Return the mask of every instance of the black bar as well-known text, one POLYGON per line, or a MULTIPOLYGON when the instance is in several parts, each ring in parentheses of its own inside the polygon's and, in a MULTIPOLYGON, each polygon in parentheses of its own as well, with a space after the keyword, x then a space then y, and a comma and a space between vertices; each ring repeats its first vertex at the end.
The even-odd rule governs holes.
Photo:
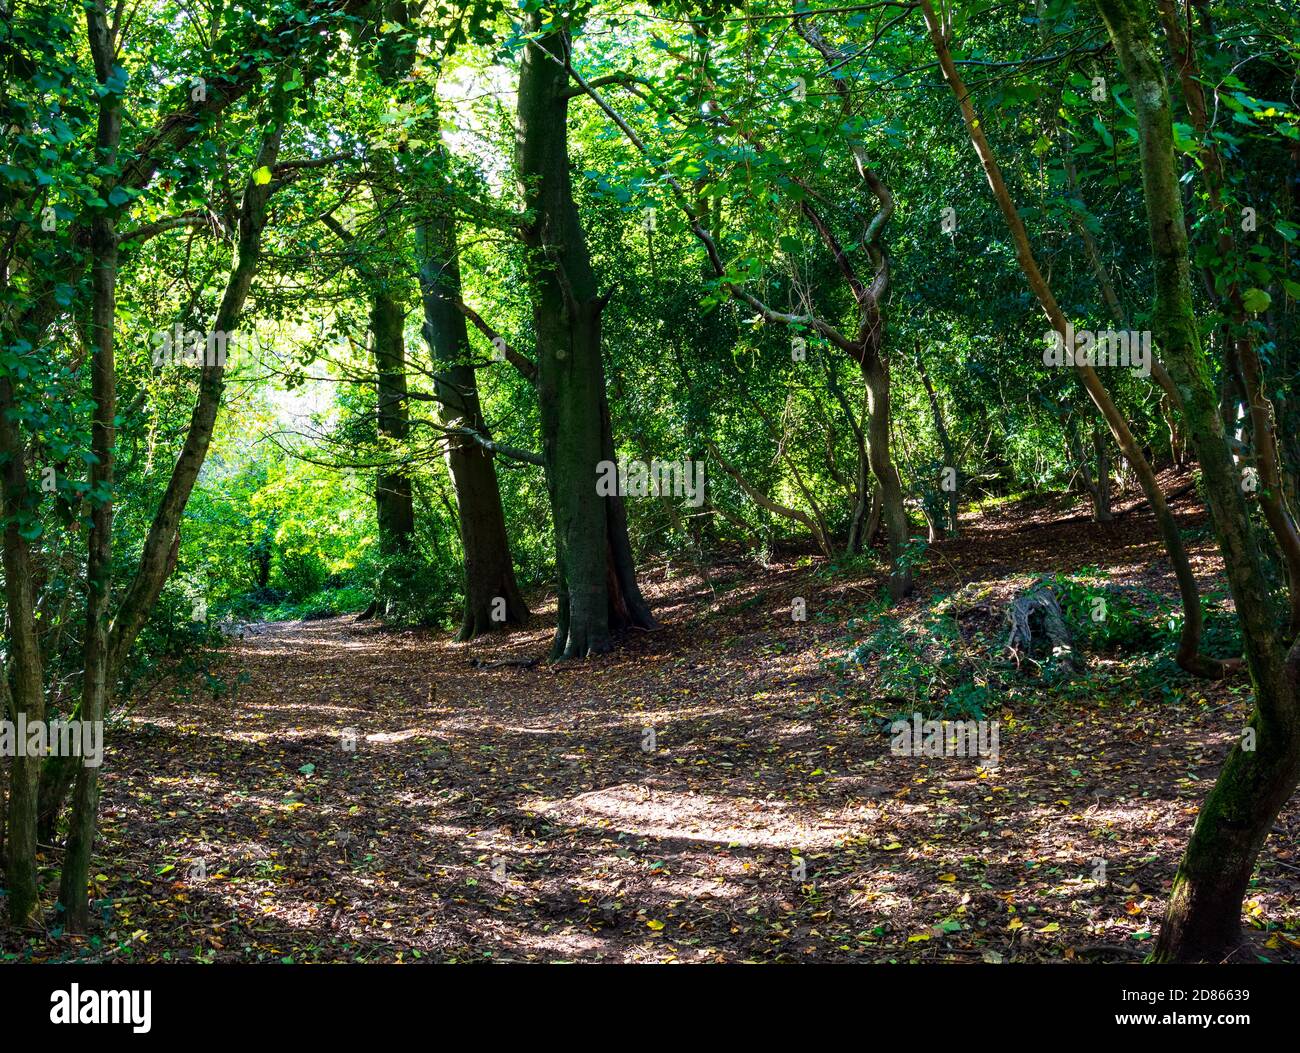
POLYGON ((1279 1029, 1293 1020, 1295 970, 1264 966, 1016 965, 961 968, 950 966, 809 966, 507 966, 472 968, 434 965, 276 966, 202 965, 14 966, 0 972, 6 1019, 19 1034, 32 1030, 67 1036, 82 1030, 110 1032, 131 1044, 250 1040, 392 1040, 411 1027, 431 1041, 457 1043, 477 1033, 476 1044, 543 1040, 546 1035, 585 1046, 598 1041, 731 1040, 744 1036, 819 1044, 850 1027, 861 1041, 952 1038, 1038 1033, 1051 1040, 1200 1031, 1223 1038, 1259 1027, 1279 1029), (137 1034, 132 1024, 54 1024, 50 1016, 75 986, 83 1003, 88 992, 140 992, 149 991, 149 1031, 137 1034))

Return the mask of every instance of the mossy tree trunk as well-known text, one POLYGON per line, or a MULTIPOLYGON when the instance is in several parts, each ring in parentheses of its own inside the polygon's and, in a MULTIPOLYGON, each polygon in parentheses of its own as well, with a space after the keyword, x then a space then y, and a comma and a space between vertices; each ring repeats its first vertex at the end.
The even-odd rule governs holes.
MULTIPOLYGON (((106 715, 114 677, 109 641, 116 399, 115 345, 118 251, 115 215, 107 209, 91 223, 91 384, 93 408, 91 447, 94 460, 90 468, 90 530, 87 540, 87 595, 83 644, 83 666, 80 719, 101 724, 106 715)), ((98 767, 78 766, 72 791, 72 806, 61 874, 60 899, 68 931, 84 932, 89 922, 88 880, 96 828, 99 791, 98 767)), ((110 84, 113 72, 113 35, 106 10, 99 0, 87 9, 88 35, 97 78, 105 89, 99 104, 96 142, 101 164, 110 171, 116 164, 122 125, 122 96, 110 84)), ((111 191, 113 176, 106 176, 105 195, 111 191)))
MULTIPOLYGON (((6 623, 4 627, 9 658, 7 669, 0 669, 0 676, 6 676, 7 717, 15 721, 23 715, 29 723, 44 720, 43 660, 36 628, 33 561, 30 545, 22 533, 24 517, 36 516, 36 497, 25 475, 26 448, 15 422, 5 413, 0 411, 0 497, 0 511, 4 516, 3 551, 6 623)), ((37 903, 38 883, 36 860, 38 796, 41 758, 23 755, 12 758, 5 835, 5 877, 10 920, 16 925, 25 925, 37 903)), ((14 393, 8 377, 0 377, 0 407, 14 403, 14 393)))
MULTIPOLYGON (((374 490, 379 550, 385 565, 378 581, 370 613, 383 615, 398 592, 414 544, 415 522, 411 476, 403 461, 403 449, 410 432, 410 418, 405 339, 405 301, 403 276, 392 276, 384 264, 363 263, 358 258, 356 269, 368 283, 370 303, 369 323, 371 350, 375 368, 377 407, 377 433, 385 457, 393 461, 376 471, 374 490)), ((378 77, 388 90, 396 92, 401 81, 410 71, 414 52, 407 34, 381 34, 376 52, 378 77)), ((401 176, 394 153, 379 149, 373 162, 377 176, 372 191, 378 212, 388 215, 401 209, 399 184, 401 176)), ((409 18, 404 0, 378 1, 366 11, 369 32, 377 32, 386 18, 402 25, 409 18)), ((382 252, 403 259, 404 243, 386 222, 381 224, 382 252)))
POLYGON ((537 346, 537 385, 542 431, 542 453, 554 524, 558 580, 558 617, 551 658, 581 657, 611 649, 613 632, 628 626, 650 627, 654 622, 637 584, 621 499, 597 493, 598 462, 612 459, 614 450, 606 400, 600 322, 606 299, 600 294, 572 190, 567 140, 568 78, 565 57, 570 42, 564 28, 543 33, 543 15, 529 15, 532 37, 525 48, 519 79, 517 166, 530 219, 523 230, 532 265, 531 295, 537 346))
POLYGON ((913 588, 913 577, 908 550, 910 539, 910 527, 905 508, 901 481, 891 455, 892 445, 890 431, 891 413, 889 368, 880 346, 884 336, 884 324, 882 316, 877 325, 871 327, 859 361, 868 396, 867 448, 870 466, 879 484, 880 503, 890 555, 889 593, 893 599, 901 599, 909 595, 913 588))
MULTIPOLYGON (((371 301, 370 324, 373 355, 376 367, 378 412, 378 435, 394 449, 399 448, 409 435, 409 416, 404 334, 404 309, 387 289, 374 293, 371 301)), ((375 495, 380 548, 385 555, 401 557, 410 552, 414 530, 414 516, 410 476, 403 467, 385 467, 377 474, 375 495)))

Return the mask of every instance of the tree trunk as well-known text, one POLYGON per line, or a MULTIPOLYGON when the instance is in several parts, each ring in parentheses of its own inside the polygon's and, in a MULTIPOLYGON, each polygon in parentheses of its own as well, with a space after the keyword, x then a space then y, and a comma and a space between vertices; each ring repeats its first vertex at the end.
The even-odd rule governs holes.
MULTIPOLYGON (((465 436, 449 435, 446 458, 456 494, 457 516, 464 555, 465 601, 462 623, 456 639, 464 641, 493 630, 501 630, 526 624, 530 614, 516 581, 495 465, 491 452, 465 436)), ((464 316, 456 306, 461 297, 455 219, 448 206, 416 227, 424 319, 423 331, 437 369, 435 384, 441 423, 446 427, 469 429, 490 438, 481 409, 464 316)))
POLYGON ((59 755, 48 757, 41 769, 38 792, 37 836, 40 843, 53 844, 57 835, 57 824, 76 777, 77 758, 59 755))
POLYGON ((1094 474, 1089 453, 1082 444, 1077 421, 1072 413, 1064 426, 1070 452, 1073 458, 1084 489, 1089 496, 1092 507, 1092 519, 1095 523, 1113 520, 1110 504, 1110 479, 1108 451, 1105 442, 1105 429, 1098 423, 1094 422, 1092 432, 1094 452, 1096 459, 1096 474, 1094 474))
MULTIPOLYGON (((110 643, 113 669, 119 669, 148 618, 169 575, 175 567, 181 519, 210 446, 224 388, 225 364, 219 361, 205 364, 199 382, 199 391, 185 440, 149 530, 137 568, 113 619, 110 643)), ((259 263, 263 230, 267 221, 267 206, 276 182, 260 184, 250 180, 246 183, 239 219, 233 264, 211 331, 235 333, 259 263)), ((253 170, 275 166, 283 130, 282 99, 274 104, 253 170)))
MULTIPOLYGON (((375 490, 378 542, 383 564, 372 601, 373 615, 384 616, 407 574, 415 528, 411 478, 403 462, 403 445, 409 434, 410 423, 404 331, 405 311, 396 281, 357 258, 354 268, 366 279, 371 291, 369 324, 376 377, 378 439, 385 458, 395 461, 376 472, 375 490)), ((410 72, 413 50, 407 33, 382 33, 385 20, 405 26, 408 16, 405 0, 377 0, 366 7, 367 34, 377 34, 376 56, 379 79, 388 91, 397 93, 401 79, 410 72)), ((390 151, 377 150, 373 164, 378 175, 372 191, 380 215, 398 212, 402 206, 397 188, 401 177, 390 151)), ((397 255, 402 251, 388 235, 390 228, 386 219, 379 226, 383 251, 397 255)), ((339 225, 334 228, 348 241, 354 240, 339 225)))
POLYGON ((868 395, 867 449, 872 470, 880 485, 880 505, 890 552, 891 568, 888 588, 892 598, 900 599, 909 595, 913 588, 912 573, 907 550, 910 539, 910 527, 904 506, 901 482, 890 453, 890 381, 888 368, 877 348, 872 347, 862 356, 861 367, 868 395))
MULTIPOLYGON (((1234 352, 1238 374, 1246 400, 1254 460, 1261 480, 1256 496, 1286 567, 1290 584, 1292 632, 1300 632, 1300 532, 1285 498, 1275 426, 1275 407, 1268 392, 1283 385, 1281 376, 1267 376, 1249 327, 1240 283, 1234 277, 1226 291, 1226 305, 1220 304, 1227 317, 1225 346, 1234 352)), ((1234 217, 1227 206, 1223 196, 1224 172, 1221 155, 1209 133, 1209 119, 1192 41, 1182 24, 1172 0, 1158 0, 1157 5, 1182 83, 1186 105, 1194 127, 1203 142, 1200 151, 1202 177, 1206 185, 1211 207, 1221 213, 1217 243, 1218 254, 1226 263, 1237 255, 1234 217)), ((1213 273, 1207 265, 1207 285, 1212 291, 1216 288, 1213 273)))
MULTIPOLYGON (((377 380, 378 412, 378 431, 381 441, 396 446, 405 441, 409 432, 409 417, 404 338, 404 312, 400 303, 387 291, 378 291, 372 298, 370 325, 377 380)), ((414 517, 410 476, 402 466, 381 469, 377 476, 375 490, 380 550, 385 556, 403 556, 410 552, 414 526, 414 517)))
POLYGON ((1177 468, 1182 468, 1187 466, 1186 445, 1174 398, 1167 393, 1162 393, 1159 403, 1159 411, 1168 431, 1170 451, 1172 464, 1177 468))
POLYGON ((1098 522, 1104 522, 1112 520, 1110 485, 1110 469, 1111 465, 1107 432, 1101 422, 1094 422, 1093 431, 1093 440, 1096 459, 1096 500, 1093 519, 1098 522))
MULTIPOLYGON (((34 586, 35 577, 31 549, 23 531, 39 514, 39 491, 29 485, 26 473, 27 449, 17 423, 15 392, 10 377, 0 374, 0 518, 4 519, 2 554, 4 574, 7 664, 0 664, 0 698, 9 719, 16 721, 23 715, 29 723, 44 720, 43 662, 37 625, 34 586)), ((15 925, 26 925, 38 901, 38 880, 36 863, 40 757, 16 756, 12 759, 3 843, 9 915, 15 925)))
MULTIPOLYGON (((946 490, 948 507, 948 531, 953 538, 958 536, 959 492, 958 481, 959 475, 955 452, 938 397, 924 364, 918 339, 916 354, 917 368, 930 404, 936 430, 943 452, 945 469, 952 471, 951 488, 946 490)), ((948 483, 945 477, 943 484, 948 483)))
MULTIPOLYGON (((6 832, 8 828, 8 807, 9 764, 6 758, 0 756, 0 875, 4 870, 4 863, 6 856, 6 832)), ((0 720, 12 720, 13 716, 9 696, 9 686, 6 671, 0 668, 0 720)))
POLYGON ((873 485, 865 448, 858 456, 856 496, 845 548, 846 555, 857 555, 870 546, 879 520, 879 508, 878 491, 873 485))
POLYGON ((868 412, 866 392, 864 387, 863 422, 859 422, 837 380, 835 363, 828 361, 827 378, 828 388, 843 410, 853 435, 856 449, 856 464, 850 495, 853 505, 845 548, 845 555, 857 555, 870 545, 879 524, 880 508, 878 490, 874 487, 869 458, 865 425, 868 412))
MULTIPOLYGON (((1156 961, 1218 962, 1233 952, 1241 943, 1241 906, 1260 851, 1280 810, 1294 793, 1300 773, 1300 733, 1293 712, 1289 722, 1269 724, 1257 710, 1249 725, 1254 731, 1256 749, 1252 752, 1235 743, 1200 811, 1171 890, 1169 905, 1155 951, 1156 961)), ((1274 689, 1295 699, 1297 689, 1296 668, 1300 663, 1294 660, 1288 666, 1285 683, 1274 689)))
MULTIPOLYGON (((106 209, 94 219, 91 229, 92 271, 91 362, 93 411, 91 447, 95 459, 90 468, 90 529, 88 538, 87 602, 83 649, 84 665, 80 719, 103 724, 112 688, 113 669, 109 647, 109 607, 111 583, 115 419, 116 413, 114 347, 118 253, 114 214, 106 209)), ((88 925, 88 877, 95 835, 99 792, 99 768, 82 764, 77 769, 72 796, 72 810, 61 875, 60 896, 66 929, 82 933, 88 925)), ((90 42, 98 80, 107 87, 113 68, 113 37, 102 1, 87 9, 90 42)), ((101 99, 96 142, 106 169, 115 163, 121 128, 121 95, 110 89, 101 99)))
MULTIPOLYGON (((139 567, 111 625, 102 625, 103 644, 95 639, 102 626, 88 614, 86 653, 82 706, 83 719, 103 719, 111 699, 113 682, 140 628, 145 624, 159 593, 175 565, 180 520, 210 444, 223 386, 224 363, 205 363, 198 398, 184 446, 147 538, 139 567), (102 655, 93 649, 102 646, 102 655)), ((89 868, 95 835, 99 789, 97 768, 80 767, 73 793, 70 829, 61 876, 60 897, 69 930, 78 931, 87 925, 89 868)), ((215 318, 212 332, 234 334, 255 273, 272 185, 259 183, 249 177, 241 210, 234 265, 215 318)), ((252 169, 276 164, 283 130, 282 94, 278 85, 275 90, 281 105, 275 108, 252 169)), ((103 587, 107 589, 107 564, 103 587)), ((96 428, 102 418, 97 411, 96 428)), ((92 567, 96 557, 92 544, 92 567)), ((97 314, 96 327, 103 325, 97 314)))
POLYGON ((531 293, 537 345, 537 381, 545 470, 554 523, 558 580, 558 617, 551 658, 581 657, 611 649, 613 632, 626 626, 651 627, 653 621, 636 583, 624 513, 618 498, 597 494, 598 462, 613 459, 601 348, 601 316, 606 300, 600 296, 572 191, 567 143, 567 31, 542 32, 543 16, 535 13, 528 17, 533 37, 525 47, 518 88, 518 167, 526 207, 533 217, 523 230, 534 268, 531 293))
MULTIPOLYGON (((886 331, 885 304, 891 281, 891 270, 883 235, 896 207, 891 190, 869 165, 866 153, 860 147, 852 150, 860 181, 877 201, 877 211, 865 228, 862 240, 873 268, 869 281, 861 280, 847 252, 807 197, 800 202, 800 208, 830 252, 853 295, 859 311, 859 333, 849 352, 861 368, 866 386, 869 418, 867 439, 869 463, 880 485, 879 498, 891 556, 889 591, 894 600, 908 596, 914 586, 909 554, 910 532, 899 475, 893 462, 889 363, 884 353, 886 331)), ((807 14, 793 19, 794 30, 821 56, 830 74, 849 57, 829 44, 807 14)), ((836 76, 831 82, 842 100, 842 111, 847 118, 854 109, 847 83, 836 76)))
MULTIPOLYGON (((3 512, 5 516, 4 547, 5 592, 12 688, 8 693, 10 714, 15 721, 24 715, 29 724, 44 719, 43 665, 35 626, 30 549, 19 531, 19 512, 36 513, 28 490, 21 457, 10 454, 2 466, 4 486, 3 512)), ((36 905, 38 892, 36 859, 38 795, 40 757, 14 756, 11 768, 7 823, 5 869, 10 920, 16 925, 26 925, 36 905)), ((0 412, 0 444, 7 451, 17 448, 17 427, 0 412)), ((0 378, 0 389, 9 388, 8 378, 0 378)))

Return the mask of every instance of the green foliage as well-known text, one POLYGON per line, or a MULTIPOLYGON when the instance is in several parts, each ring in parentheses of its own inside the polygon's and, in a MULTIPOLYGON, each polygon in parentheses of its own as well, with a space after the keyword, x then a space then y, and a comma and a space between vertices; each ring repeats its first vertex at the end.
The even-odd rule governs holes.
POLYGON ((1169 629, 1160 622, 1160 611, 1155 608, 1153 595, 1139 596, 1134 590, 1117 588, 1106 581, 1103 573, 1095 568, 1084 568, 1072 574, 1055 574, 1049 581, 1077 647, 1085 651, 1104 653, 1126 653, 1141 649, 1152 650, 1169 643, 1169 629))
POLYGON ((874 616, 872 631, 846 654, 849 665, 866 668, 872 684, 868 706, 876 715, 889 721, 919 712, 928 717, 982 719, 990 702, 989 686, 964 644, 955 619, 936 611, 933 607, 908 623, 885 613, 874 616))
MULTIPOLYGON (((121 599, 182 446, 199 387, 197 372, 153 367, 151 338, 172 326, 205 329, 221 302, 242 187, 276 188, 246 324, 256 350, 231 364, 212 449, 182 518, 176 572, 136 656, 169 659, 210 642, 182 609, 200 597, 214 618, 258 619, 359 611, 383 593, 386 617, 405 624, 454 625, 463 581, 456 517, 420 320, 414 230, 433 207, 457 218, 463 298, 527 356, 535 338, 528 286, 537 270, 517 237, 522 220, 509 92, 526 40, 499 4, 473 2, 421 11, 409 24, 296 3, 222 8, 211 27, 155 6, 133 18, 104 85, 94 76, 80 15, 19 3, 1 25, 0 237, 6 280, 0 288, 0 375, 15 385, 11 417, 25 438, 25 477, 4 510, 36 552, 46 590, 65 599, 42 610, 51 677, 80 669, 87 513, 111 496, 91 483, 87 228, 110 213, 123 236, 117 287, 118 440, 115 471, 114 599, 121 599), (367 311, 379 290, 401 302, 413 425, 404 439, 380 437, 367 311), (201 81, 213 94, 230 69, 259 71, 259 84, 182 143, 160 139, 151 176, 137 186, 109 185, 158 120, 187 106, 201 81), (403 558, 380 555, 373 494, 378 464, 400 464, 412 481, 417 527, 403 558), (335 160, 284 179, 256 159, 275 83, 288 96, 282 157, 335 160), (128 118, 116 167, 97 154, 95 103, 119 95, 128 118), (180 215, 196 220, 143 239, 131 233, 180 215), (391 83, 383 71, 407 63, 411 74, 391 83)), ((944 85, 930 75, 931 49, 910 17, 878 28, 867 11, 831 10, 813 19, 828 46, 849 57, 831 69, 779 7, 703 5, 681 18, 590 6, 546 8, 547 18, 570 12, 575 64, 635 133, 639 147, 595 104, 570 102, 568 145, 578 207, 606 305, 601 319, 616 456, 706 461, 709 504, 697 510, 669 500, 627 502, 635 554, 704 564, 715 551, 739 547, 762 561, 780 549, 812 550, 805 524, 762 507, 712 459, 712 444, 755 490, 818 521, 839 553, 855 510, 864 396, 859 365, 810 324, 766 322, 735 288, 850 331, 857 325, 853 292, 808 211, 815 210, 861 277, 873 267, 861 237, 873 213, 857 167, 863 156, 886 178, 896 207, 886 233, 892 280, 884 347, 891 361, 892 445, 912 511, 945 512, 939 472, 959 468, 962 508, 995 512, 1011 497, 1063 489, 1080 471, 1066 436, 1093 418, 1071 374, 1041 365, 1042 324, 944 85), (949 466, 916 362, 925 364, 959 464, 949 466), (709 230, 726 277, 716 276, 691 221, 709 230)), ((989 133, 1064 312, 1082 327, 1110 317, 1084 235, 1094 238, 1129 325, 1150 326, 1149 275, 1132 98, 1089 7, 1053 0, 1030 12, 975 3, 952 13, 958 61, 996 64, 983 105, 989 133)), ((1258 49, 1245 64, 1231 47, 1199 54, 1220 117, 1207 134, 1226 159, 1222 210, 1210 206, 1196 132, 1179 111, 1174 146, 1187 160, 1192 262, 1210 281, 1197 310, 1204 330, 1255 340, 1283 435, 1300 433, 1289 332, 1300 226, 1282 186, 1300 125, 1284 71, 1295 67, 1294 32, 1274 4, 1225 8, 1223 32, 1258 49), (1244 319, 1224 312, 1229 287, 1240 289, 1244 319)), ((1099 656, 1167 652, 1179 625, 1170 604, 1084 571, 1053 580, 1081 649, 1099 656)), ((898 656, 881 667, 886 691, 958 709, 986 704, 962 685, 993 682, 948 655, 942 623, 897 629, 898 656)), ((540 469, 495 460, 519 580, 537 586, 554 577, 549 495, 540 469)), ((538 394, 474 328, 466 352, 493 437, 524 449, 539 448, 538 394)), ((1113 370, 1106 382, 1138 438, 1159 460, 1171 450, 1156 391, 1145 378, 1113 370)), ((1234 621, 1222 597, 1206 594, 1207 647, 1223 656, 1239 652, 1234 621)), ((816 565, 829 578, 882 572, 881 548, 816 565)), ((901 561, 925 576, 925 541, 909 540, 901 561)))
MULTIPOLYGON (((1150 590, 1115 586, 1100 569, 1086 567, 1070 574, 1056 574, 1049 580, 1076 643, 1083 651, 1101 654, 1149 654, 1175 648, 1182 626, 1182 611, 1176 600, 1150 590)), ((1206 590, 1200 597, 1204 627, 1203 648, 1206 654, 1228 657, 1240 654, 1241 644, 1239 624, 1226 604, 1226 590, 1206 590)))

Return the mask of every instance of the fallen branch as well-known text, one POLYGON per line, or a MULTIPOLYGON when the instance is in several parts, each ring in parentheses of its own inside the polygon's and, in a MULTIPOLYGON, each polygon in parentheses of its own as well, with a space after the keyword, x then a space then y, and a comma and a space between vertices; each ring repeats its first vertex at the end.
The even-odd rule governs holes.
POLYGON ((517 667, 529 669, 535 667, 541 660, 535 657, 528 659, 504 659, 488 661, 477 658, 471 658, 468 663, 470 666, 481 669, 487 669, 503 667, 517 667))

